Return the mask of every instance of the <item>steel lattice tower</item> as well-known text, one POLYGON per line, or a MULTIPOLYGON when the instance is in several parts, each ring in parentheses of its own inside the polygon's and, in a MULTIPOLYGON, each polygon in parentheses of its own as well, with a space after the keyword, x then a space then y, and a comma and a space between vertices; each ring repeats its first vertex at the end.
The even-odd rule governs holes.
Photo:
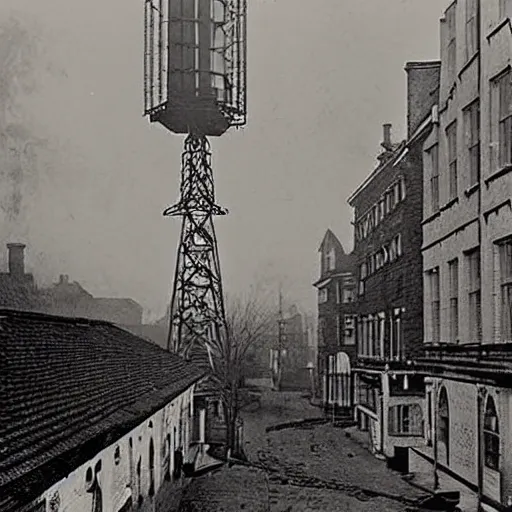
POLYGON ((225 316, 219 259, 213 220, 216 215, 225 215, 227 211, 215 204, 214 185, 210 148, 207 137, 220 136, 233 126, 243 126, 246 122, 246 32, 247 0, 145 0, 144 49, 144 89, 145 115, 171 132, 186 135, 182 157, 179 201, 164 212, 165 216, 182 216, 182 223, 170 311, 168 349, 194 360, 215 367, 215 360, 220 354, 226 334, 225 316))
POLYGON ((220 267, 214 224, 213 220, 215 216, 228 214, 226 210, 215 204, 214 183, 209 142, 205 136, 189 135, 186 139, 182 160, 180 197, 178 203, 165 210, 164 216, 182 216, 182 224, 177 259, 170 313, 170 321, 168 341, 168 349, 178 353, 188 359, 192 358, 199 363, 208 361, 213 367, 215 359, 222 353, 220 343, 226 334, 225 317, 220 267))

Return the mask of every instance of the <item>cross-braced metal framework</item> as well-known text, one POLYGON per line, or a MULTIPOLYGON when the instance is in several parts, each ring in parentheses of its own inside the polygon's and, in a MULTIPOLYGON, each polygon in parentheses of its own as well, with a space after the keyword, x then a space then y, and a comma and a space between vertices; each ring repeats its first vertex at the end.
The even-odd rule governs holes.
POLYGON ((226 335, 226 327, 222 285, 217 243, 213 221, 214 216, 228 214, 226 210, 215 204, 214 183, 209 142, 206 137, 191 134, 186 138, 182 160, 180 197, 178 203, 165 210, 164 216, 182 216, 182 225, 177 258, 173 293, 172 297, 168 349, 187 358, 194 358, 198 363, 207 362, 215 369, 215 361, 222 353, 222 343, 226 335))

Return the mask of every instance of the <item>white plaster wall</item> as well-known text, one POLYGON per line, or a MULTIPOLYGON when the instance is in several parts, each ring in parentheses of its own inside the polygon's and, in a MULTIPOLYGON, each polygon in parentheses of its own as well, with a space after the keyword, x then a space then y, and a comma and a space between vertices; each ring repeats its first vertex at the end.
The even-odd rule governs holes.
MULTIPOLYGON (((131 487, 133 502, 137 502, 138 495, 135 483, 137 462, 141 457, 141 495, 147 500, 149 488, 149 453, 150 439, 153 438, 155 453, 155 493, 164 479, 164 454, 162 450, 167 433, 171 433, 171 472, 173 467, 173 453, 175 449, 173 435, 174 428, 179 429, 180 410, 183 408, 187 413, 183 416, 186 432, 190 431, 188 411, 192 404, 193 386, 186 391, 115 443, 109 446, 45 492, 43 498, 47 498, 47 511, 51 512, 50 501, 58 492, 60 503, 59 512, 90 512, 92 504, 92 494, 86 491, 86 473, 88 468, 93 468, 100 459, 102 468, 98 476, 102 493, 104 511, 115 512, 125 503, 127 493, 131 487), (120 447, 120 461, 117 466, 113 460, 116 447, 120 447), (130 465, 130 438, 133 444, 133 461, 130 465)), ((189 437, 186 433, 186 439, 181 443, 186 457, 189 437)))

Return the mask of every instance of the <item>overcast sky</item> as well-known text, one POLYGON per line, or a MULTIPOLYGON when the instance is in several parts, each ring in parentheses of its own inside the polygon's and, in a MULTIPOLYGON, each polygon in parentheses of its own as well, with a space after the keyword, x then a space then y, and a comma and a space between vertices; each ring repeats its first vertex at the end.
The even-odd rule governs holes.
MULTIPOLYGON (((394 135, 402 139, 405 119, 405 61, 438 58, 439 19, 449 0, 249 0, 248 65, 248 126, 213 141, 217 201, 231 212, 216 222, 225 290, 238 293, 256 280, 274 286, 281 278, 287 298, 314 310, 316 298, 311 284, 318 275, 318 246, 327 227, 333 229, 348 251, 352 246, 351 212, 345 200, 374 167, 383 123, 392 122, 394 135)), ((162 210, 177 199, 182 139, 142 118, 143 0, 1 0, 0 25, 5 26, 13 13, 36 39, 43 52, 38 61, 47 71, 38 71, 36 88, 28 97, 22 96, 23 119, 33 135, 47 139, 48 152, 35 171, 25 173, 23 210, 13 229, 0 222, 1 242, 17 238, 28 243, 27 263, 40 280, 55 280, 63 272, 99 296, 130 296, 157 316, 165 311, 170 293, 179 229, 178 219, 161 217, 162 210)))

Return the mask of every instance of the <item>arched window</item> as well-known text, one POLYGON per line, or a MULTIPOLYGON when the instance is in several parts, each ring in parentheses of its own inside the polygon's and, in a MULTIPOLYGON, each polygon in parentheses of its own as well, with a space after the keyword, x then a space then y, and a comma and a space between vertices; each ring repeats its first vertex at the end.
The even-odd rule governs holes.
POLYGON ((438 449, 440 458, 449 464, 449 435, 450 425, 449 406, 447 393, 445 388, 443 386, 440 390, 438 401, 438 420, 437 433, 438 449))
POLYGON ((155 491, 154 472, 155 461, 154 460, 155 456, 154 449, 154 443, 152 438, 150 439, 149 450, 149 496, 153 496, 155 491))
POLYGON ((490 395, 487 400, 485 411, 483 431, 484 437, 484 458, 485 466, 496 471, 499 471, 499 446, 500 442, 499 433, 499 423, 495 403, 493 398, 490 395))

